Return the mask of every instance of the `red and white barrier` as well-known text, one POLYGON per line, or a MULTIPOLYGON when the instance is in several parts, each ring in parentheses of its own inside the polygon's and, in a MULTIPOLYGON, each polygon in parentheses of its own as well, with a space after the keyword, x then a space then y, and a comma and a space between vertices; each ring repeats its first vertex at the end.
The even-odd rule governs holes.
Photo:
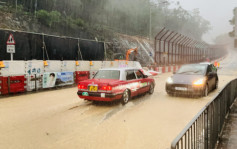
MULTIPOLYGON (((47 80, 44 74, 47 73, 59 73, 70 72, 74 73, 73 78, 74 76, 73 83, 77 84, 80 81, 90 78, 92 78, 97 71, 102 68, 112 68, 135 67, 140 69, 142 68, 139 62, 131 61, 65 61, 49 60, 45 61, 39 60, 34 60, 30 61, 3 61, 5 66, 0 69, 0 95, 30 91, 46 88, 45 85, 47 85, 44 80, 47 80)), ((55 84, 62 84, 62 80, 60 83, 60 78, 55 80, 55 84)), ((152 75, 156 75, 157 72, 152 72, 152 75)))
POLYGON ((157 72, 162 73, 175 72, 181 67, 179 66, 165 66, 161 67, 156 67, 155 70, 157 72))
POLYGON ((20 76, 8 76, 0 77, 0 94, 3 95, 9 94, 11 93, 15 94, 16 93, 21 93, 26 91, 25 86, 26 88, 26 84, 25 82, 26 80, 24 75, 20 76))

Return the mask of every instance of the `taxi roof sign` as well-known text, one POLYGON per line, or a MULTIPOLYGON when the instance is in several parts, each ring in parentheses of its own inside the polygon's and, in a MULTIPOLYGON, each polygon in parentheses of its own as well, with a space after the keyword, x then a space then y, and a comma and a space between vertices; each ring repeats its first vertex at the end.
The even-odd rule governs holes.
POLYGON ((7 41, 7 45, 15 45, 16 43, 14 39, 13 34, 10 34, 7 41))

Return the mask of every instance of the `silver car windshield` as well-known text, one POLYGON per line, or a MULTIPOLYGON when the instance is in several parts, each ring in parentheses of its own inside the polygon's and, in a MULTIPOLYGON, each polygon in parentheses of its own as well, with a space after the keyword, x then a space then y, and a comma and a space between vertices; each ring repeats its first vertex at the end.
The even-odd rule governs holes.
POLYGON ((185 65, 181 67, 177 72, 177 74, 191 74, 189 75, 193 74, 198 75, 203 75, 205 73, 206 67, 205 65, 185 65))
POLYGON ((118 70, 100 70, 95 74, 94 79, 114 79, 119 80, 120 78, 120 71, 118 70))

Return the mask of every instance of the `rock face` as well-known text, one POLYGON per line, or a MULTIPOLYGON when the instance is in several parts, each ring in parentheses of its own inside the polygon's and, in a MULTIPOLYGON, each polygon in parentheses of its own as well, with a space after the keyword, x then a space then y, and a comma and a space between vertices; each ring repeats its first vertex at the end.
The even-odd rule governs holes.
MULTIPOLYGON (((118 34, 116 38, 114 38, 112 43, 113 45, 113 47, 109 49, 112 50, 114 54, 118 53, 122 53, 125 57, 128 49, 134 48, 138 48, 138 54, 136 58, 136 60, 140 62, 143 66, 146 66, 154 63, 154 47, 151 41, 143 37, 131 36, 124 35, 120 34, 118 34)), ((130 56, 130 60, 134 60, 134 54, 131 54, 130 56)), ((113 59, 113 57, 110 58, 113 59)))

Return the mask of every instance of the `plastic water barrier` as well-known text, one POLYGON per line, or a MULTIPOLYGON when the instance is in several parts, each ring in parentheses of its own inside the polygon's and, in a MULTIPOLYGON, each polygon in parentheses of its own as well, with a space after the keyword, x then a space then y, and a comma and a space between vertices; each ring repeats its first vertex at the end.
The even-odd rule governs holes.
POLYGON ((2 61, 5 67, 0 69, 0 94, 3 95, 28 91, 36 91, 42 89, 55 87, 60 86, 65 86, 74 84, 78 84, 78 82, 88 79, 93 77, 98 70, 102 68, 118 68, 131 67, 142 68, 139 62, 129 61, 63 61, 49 60, 45 61, 39 60, 34 60, 30 61, 2 61))
POLYGON ((25 87, 26 85, 25 80, 26 80, 24 75, 22 76, 12 76, 4 77, 0 77, 0 87, 1 87, 0 91, 1 95, 4 95, 12 93, 18 93, 25 92, 25 87))

